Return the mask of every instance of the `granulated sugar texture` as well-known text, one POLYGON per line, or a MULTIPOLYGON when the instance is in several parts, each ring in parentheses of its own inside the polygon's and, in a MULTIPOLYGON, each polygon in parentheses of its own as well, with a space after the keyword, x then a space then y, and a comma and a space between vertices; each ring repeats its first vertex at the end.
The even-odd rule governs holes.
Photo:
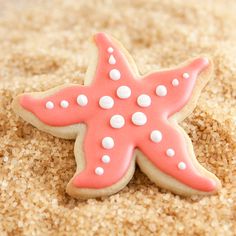
POLYGON ((235 129, 236 123, 236 1, 212 1, 178 0, 155 1, 137 0, 133 1, 119 0, 88 1, 84 0, 52 0, 48 1, 30 0, 0 0, 0 235, 31 235, 87 235, 206 235, 236 235, 236 133, 235 129), (65 194, 65 187, 76 169, 73 153, 73 141, 59 139, 38 130, 15 115, 11 108, 12 98, 21 92, 42 91, 66 83, 82 83, 89 60, 89 38, 98 31, 104 31, 118 38, 133 55, 142 74, 151 70, 175 66, 183 61, 201 54, 210 55, 214 61, 215 71, 213 78, 204 90, 192 115, 185 120, 181 124, 190 136, 199 162, 210 171, 217 175, 222 182, 223 187, 219 194, 215 196, 183 198, 156 187, 137 169, 133 179, 125 189, 113 196, 98 200, 78 201, 65 194))

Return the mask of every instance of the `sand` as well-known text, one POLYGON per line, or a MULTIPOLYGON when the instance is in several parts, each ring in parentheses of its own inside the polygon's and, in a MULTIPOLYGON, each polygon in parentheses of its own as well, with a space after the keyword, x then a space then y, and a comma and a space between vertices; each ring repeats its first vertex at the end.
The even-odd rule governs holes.
POLYGON ((66 0, 36 1, 30 0, 26 1, 0 0, 0 235, 128 235, 236 235, 236 81, 236 1, 183 1, 179 0, 167 1, 134 0, 130 1, 86 1, 66 0), (42 132, 27 123, 13 113, 11 106, 12 98, 21 92, 41 91, 66 83, 83 83, 83 79, 89 60, 89 38, 98 31, 104 31, 119 39, 133 56, 141 73, 146 73, 153 69, 171 67, 200 54, 206 54, 212 57, 215 67, 215 72, 211 81, 204 90, 193 113, 181 123, 192 139, 197 157, 201 164, 220 178, 224 187, 217 195, 204 197, 193 196, 188 198, 180 197, 157 187, 143 174, 137 169, 134 178, 124 190, 113 196, 97 200, 78 201, 65 194, 66 185, 76 169, 73 153, 73 141, 63 140, 42 132))

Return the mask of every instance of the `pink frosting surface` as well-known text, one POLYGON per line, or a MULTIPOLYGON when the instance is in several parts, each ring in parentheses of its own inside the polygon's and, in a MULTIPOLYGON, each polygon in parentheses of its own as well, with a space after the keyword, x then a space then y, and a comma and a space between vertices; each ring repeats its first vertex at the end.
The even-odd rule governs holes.
POLYGON ((170 176, 184 184, 194 189, 202 191, 210 192, 215 190, 216 184, 214 180, 202 175, 194 166, 188 152, 186 143, 182 134, 173 128, 169 123, 168 118, 182 109, 190 99, 198 75, 210 64, 206 58, 200 58, 195 60, 187 66, 181 67, 177 69, 167 71, 155 72, 140 79, 133 73, 126 58, 120 49, 108 36, 103 33, 99 33, 94 37, 98 50, 98 63, 92 84, 88 86, 73 86, 61 89, 52 95, 39 99, 29 95, 22 96, 20 102, 22 107, 32 113, 41 121, 47 125, 52 126, 66 126, 82 122, 87 125, 87 131, 84 141, 84 151, 86 163, 85 169, 74 178, 74 185, 79 188, 93 188, 98 189, 111 186, 121 180, 129 168, 135 147, 140 149, 145 156, 160 170, 170 176), (110 118, 115 115, 121 115, 124 119, 125 123, 123 127, 119 128, 113 128, 110 123, 110 118), (102 108, 99 104, 99 99, 104 96, 109 96, 113 99, 114 103, 113 107, 109 109, 102 108), (132 115, 137 112, 142 112, 146 117, 146 123, 142 125, 136 125, 132 120, 132 115), (129 86, 131 94, 128 98, 122 99, 117 94, 117 89, 121 86, 129 86), (142 94, 148 95, 151 99, 151 103, 148 107, 143 107, 138 104, 137 99, 142 94), (103 147, 102 143, 103 137, 111 137, 114 142, 114 146, 109 149, 103 147), (153 142, 150 135, 153 130, 158 130, 162 135, 160 142, 153 142), (82 106, 77 103, 77 96, 84 95, 88 98, 88 103, 82 106), (112 69, 116 69, 120 74, 119 79, 115 80, 111 78, 110 73, 112 69), (102 161, 102 155, 109 155, 109 164, 102 161), (68 101, 68 107, 65 108, 60 105, 63 100, 68 101), (45 105, 50 101, 54 104, 53 108, 49 109, 45 105), (115 58, 115 63, 109 63, 109 59, 111 55, 115 58), (173 86, 173 79, 178 80, 178 85, 173 86), (156 90, 161 84, 160 95, 156 90), (167 154, 170 149, 173 155, 167 154))

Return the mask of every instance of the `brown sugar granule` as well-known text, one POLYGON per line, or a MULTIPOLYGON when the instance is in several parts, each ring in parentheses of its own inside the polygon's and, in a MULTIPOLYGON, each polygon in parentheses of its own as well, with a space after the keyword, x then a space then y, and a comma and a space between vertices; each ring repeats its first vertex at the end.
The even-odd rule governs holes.
POLYGON ((177 0, 156 1, 137 0, 133 1, 119 0, 110 1, 102 0, 89 1, 85 0, 34 0, 0 0, 0 236, 37 235, 87 235, 160 235, 164 236, 187 235, 236 235, 236 81, 236 4, 235 0, 199 1, 191 0, 187 1, 177 0), (222 182, 223 187, 219 194, 213 196, 184 198, 157 187, 137 169, 133 179, 121 192, 106 198, 83 201, 75 200, 65 193, 66 185, 76 169, 73 153, 73 141, 59 139, 38 130, 15 115, 10 107, 13 97, 22 92, 45 90, 66 83, 83 83, 83 79, 89 60, 89 38, 97 31, 105 31, 118 38, 128 49, 134 57, 142 74, 154 69, 170 67, 192 57, 202 54, 210 55, 214 61, 215 71, 213 78, 204 90, 193 113, 181 124, 192 139, 197 157, 201 164, 217 175, 222 182))

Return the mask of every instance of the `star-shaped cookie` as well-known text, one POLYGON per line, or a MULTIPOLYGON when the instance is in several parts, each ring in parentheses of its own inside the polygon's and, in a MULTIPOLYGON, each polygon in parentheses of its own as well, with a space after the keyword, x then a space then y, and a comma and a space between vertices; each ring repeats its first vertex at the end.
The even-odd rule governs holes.
POLYGON ((175 69, 152 72, 144 76, 140 76, 132 59, 125 49, 114 39, 103 33, 98 33, 93 40, 95 44, 93 57, 85 78, 84 86, 75 84, 62 86, 43 92, 19 95, 13 102, 13 108, 21 117, 41 130, 58 137, 69 139, 76 139, 74 151, 77 164, 77 170, 67 186, 67 192, 77 198, 83 198, 100 197, 118 192, 129 182, 133 175, 136 161, 143 172, 157 185, 183 195, 215 193, 220 186, 220 180, 201 166, 196 160, 190 138, 178 124, 182 120, 191 113, 196 105, 197 99, 210 77, 211 69, 211 62, 205 58, 199 58, 184 64, 175 69))

